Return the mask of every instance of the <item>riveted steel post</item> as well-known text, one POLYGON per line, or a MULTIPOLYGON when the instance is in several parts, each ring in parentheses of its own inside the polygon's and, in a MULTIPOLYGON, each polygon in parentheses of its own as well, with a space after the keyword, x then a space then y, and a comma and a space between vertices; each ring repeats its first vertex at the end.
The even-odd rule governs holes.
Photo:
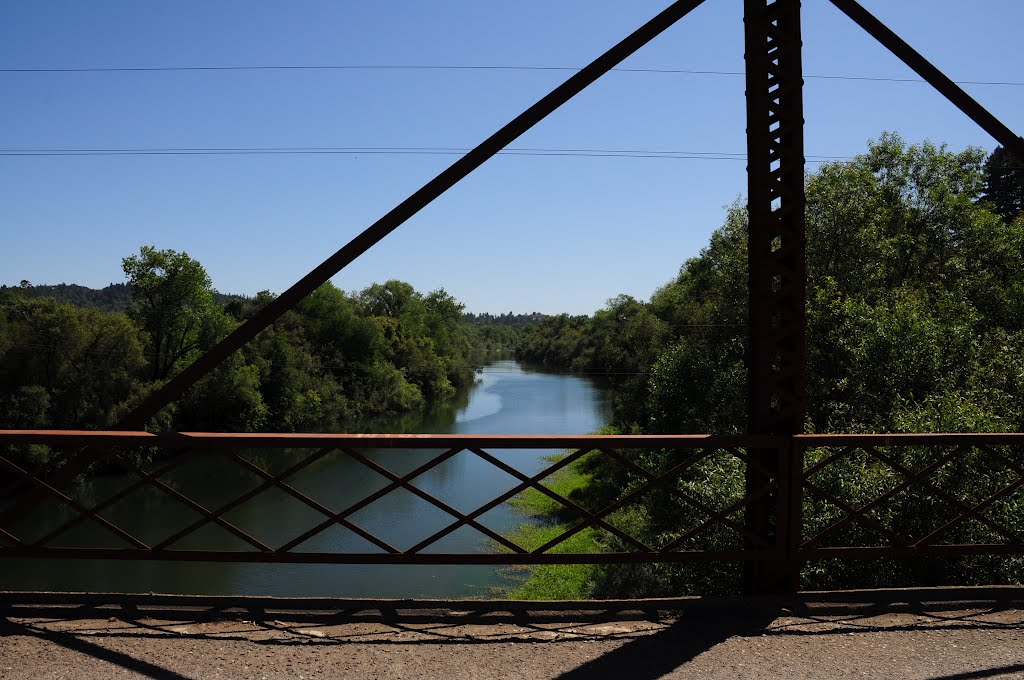
MULTIPOLYGON (((751 434, 793 435, 802 433, 805 409, 805 291, 804 166, 800 0, 745 0, 745 39, 748 160, 749 372, 749 430, 751 434)), ((768 485, 774 491, 748 506, 747 528, 780 547, 790 544, 789 495, 800 491, 788 483, 794 448, 789 446, 781 453, 777 450, 752 451, 760 466, 747 468, 747 494, 752 497, 768 485)), ((798 567, 793 561, 748 563, 744 586, 749 594, 777 593, 797 589, 798 567)))

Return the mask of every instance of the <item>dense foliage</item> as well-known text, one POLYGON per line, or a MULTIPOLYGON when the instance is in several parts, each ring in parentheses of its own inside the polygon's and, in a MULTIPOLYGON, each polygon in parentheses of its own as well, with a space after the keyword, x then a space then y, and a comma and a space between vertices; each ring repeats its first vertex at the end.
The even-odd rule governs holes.
MULTIPOLYGON (((807 432, 1019 431, 1024 423, 1024 217, 1014 201, 1024 194, 1024 181, 1009 170, 1005 155, 989 158, 976 148, 957 153, 931 144, 909 145, 895 135, 884 135, 852 162, 827 164, 807 178, 808 349, 807 432)), ((646 303, 620 296, 592 317, 553 317, 525 331, 517 355, 546 365, 610 374, 615 381, 618 428, 641 433, 740 433, 746 429, 747 218, 743 206, 734 205, 707 247, 646 303)), ((738 571, 665 566, 601 570, 592 593, 621 596, 723 591, 735 586, 738 571)), ((661 492, 614 518, 650 545, 663 545, 699 519, 701 514, 661 492)), ((743 496, 742 468, 733 457, 711 457, 683 474, 679 485, 694 497, 717 509, 743 496)), ((818 565, 805 571, 805 585, 838 586, 918 583, 922 576, 907 565, 818 565)), ((817 480, 824 488, 856 494, 853 505, 894 485, 892 469, 871 458, 853 456, 817 480)), ((575 497, 596 509, 638 485, 643 479, 601 456, 579 469, 593 481, 575 497)), ((979 499, 1008 472, 981 454, 940 471, 961 497, 979 499)), ((929 563, 933 581, 1014 580, 1019 560, 929 563)), ((927 493, 901 493, 877 512, 909 529, 941 512, 927 493)), ((945 538, 958 542, 993 542, 985 532, 967 521, 945 538)), ((823 524, 837 509, 809 502, 804 509, 810 529, 823 524)), ((1019 525, 1020 502, 996 504, 988 510, 1011 526, 1019 525)), ((739 547, 735 539, 710 532, 690 547, 739 547)), ((655 470, 666 467, 666 453, 643 453, 644 464, 655 470)), ((913 469, 921 467, 923 451, 906 449, 902 463, 913 469)), ((605 549, 631 549, 611 536, 605 549)), ((855 525, 845 537, 857 540, 855 525)))
POLYGON ((525 328, 545 318, 542 314, 536 312, 529 314, 515 314, 509 312, 498 315, 487 313, 476 314, 472 313, 464 313, 464 319, 471 327, 474 337, 481 347, 488 351, 499 351, 508 352, 513 350, 519 341, 519 337, 525 328))
MULTIPOLYGON (((481 350, 499 341, 511 345, 512 337, 489 331, 494 324, 465 322, 462 304, 441 289, 424 295, 402 281, 389 281, 350 295, 326 283, 200 382, 149 424, 154 429, 225 431, 317 431, 350 429, 371 416, 414 412, 449 399, 457 388, 471 383, 481 350)), ((146 247, 123 262, 128 283, 97 291, 74 286, 39 288, 29 284, 0 290, 0 429, 45 428, 84 429, 109 427, 135 403, 202 353, 273 298, 267 291, 251 299, 216 294, 202 265, 184 253, 146 247), (116 307, 119 293, 130 290, 131 302, 123 311, 103 311, 95 306, 116 307), (53 290, 75 297, 80 306, 45 295, 53 290)), ((45 451, 26 450, 17 455, 21 459, 45 457, 45 451)))

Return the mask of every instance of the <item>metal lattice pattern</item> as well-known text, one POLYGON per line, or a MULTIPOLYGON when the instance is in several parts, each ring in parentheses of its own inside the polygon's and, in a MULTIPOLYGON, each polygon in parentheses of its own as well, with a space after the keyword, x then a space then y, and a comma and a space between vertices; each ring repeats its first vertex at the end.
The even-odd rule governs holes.
POLYGON ((0 432, 0 498, 9 508, 26 498, 44 498, 17 518, 0 524, 0 557, 90 558, 363 564, 507 564, 728 561, 770 564, 838 557, 883 557, 1024 554, 1024 434, 872 435, 803 435, 792 437, 497 437, 401 435, 253 435, 50 432, 0 432), (540 494, 561 511, 564 529, 531 546, 491 523, 490 514, 525 493, 540 494), (66 489, 56 484, 61 467, 33 475, 10 454, 26 445, 42 445, 71 456, 87 445, 98 453, 93 473, 66 489), (435 526, 397 539, 366 519, 397 493, 419 504, 411 514, 435 514, 435 526), (430 481, 459 459, 505 481, 483 490, 468 505, 449 496, 452 488, 430 481), (596 500, 558 487, 559 473, 583 464, 615 491, 596 500), (768 501, 780 521, 768 535, 752 531, 746 518, 768 501), (571 539, 584 530, 600 534, 603 553, 573 553, 571 539), (346 464, 347 489, 328 484, 310 488, 327 465, 346 464), (635 510, 657 508, 667 529, 650 532, 628 518, 635 510), (467 530, 476 538, 473 549, 449 551, 445 540, 467 530), (252 503, 276 494, 272 509, 290 502, 292 510, 275 514, 252 503), (147 518, 176 507, 180 518, 155 525, 147 518), (751 471, 768 482, 751 492, 745 483, 751 471), (339 544, 324 540, 332 530, 352 539, 339 544), (556 461, 544 460, 542 452, 562 450, 556 461), (107 489, 100 482, 116 476, 121 485, 107 489), (528 472, 516 466, 522 458, 534 461, 528 472), (770 467, 763 459, 765 452, 775 452, 770 467), (182 474, 191 466, 203 474, 182 474))
POLYGON ((774 442, 703 437, 589 437, 580 438, 317 435, 181 435, 161 437, 141 434, 71 433, 0 433, 0 444, 29 440, 76 453, 75 444, 84 439, 98 452, 99 478, 115 472, 128 481, 114 492, 96 495, 59 488, 0 454, 0 466, 10 480, 2 497, 16 500, 34 489, 47 500, 22 514, 21 521, 0 526, 0 556, 81 557, 136 559, 351 563, 429 563, 664 562, 697 559, 764 559, 778 555, 777 546, 746 528, 742 518, 752 504, 777 494, 774 482, 753 495, 744 494, 742 480, 749 465, 771 480, 773 473, 747 453, 750 442, 765 450, 774 442), (568 528, 538 546, 525 546, 487 525, 486 515, 525 492, 540 493, 563 511, 568 528), (505 474, 507 489, 466 511, 420 482, 458 455, 505 474), (441 525, 402 546, 359 520, 360 513, 395 492, 408 494, 443 519, 441 525), (554 491, 550 482, 554 475, 585 458, 624 484, 613 501, 602 500, 600 505, 554 491), (266 524, 283 525, 280 517, 267 517, 253 529, 231 519, 232 514, 268 492, 302 505, 312 517, 286 537, 266 538, 266 524), (300 487, 316 463, 336 465, 344 463, 378 481, 378 489, 339 501, 300 487), (680 529, 665 535, 639 537, 620 517, 652 496, 678 520, 680 529), (155 510, 154 493, 190 517, 157 535, 141 517, 146 513, 144 495, 155 510), (374 550, 310 549, 325 532, 338 526, 374 550), (585 529, 599 532, 609 550, 595 554, 577 554, 563 550, 568 540, 585 529), (435 552, 447 536, 467 527, 480 535, 476 552, 435 552), (519 454, 536 461, 539 449, 563 449, 563 455, 529 475, 507 461, 519 454), (736 480, 731 494, 702 481, 715 471, 736 480), (134 502, 140 509, 119 522, 106 513, 116 506, 134 502), (212 527, 221 530, 214 545, 195 548, 196 537, 212 527), (84 545, 64 540, 83 525, 94 530, 84 545), (392 464, 415 453, 417 465, 406 472, 395 472, 392 464), (190 464, 204 471, 198 478, 180 475, 190 464), (275 448, 254 454, 254 447, 291 447, 287 452, 275 448), (148 456, 137 457, 140 442, 148 444, 148 456), (242 493, 230 481, 244 478, 242 493))
POLYGON ((1013 435, 909 435, 902 437, 857 436, 821 438, 831 445, 806 448, 801 482, 805 519, 798 549, 802 557, 1003 554, 1024 553, 1024 462, 1024 442, 1013 435))

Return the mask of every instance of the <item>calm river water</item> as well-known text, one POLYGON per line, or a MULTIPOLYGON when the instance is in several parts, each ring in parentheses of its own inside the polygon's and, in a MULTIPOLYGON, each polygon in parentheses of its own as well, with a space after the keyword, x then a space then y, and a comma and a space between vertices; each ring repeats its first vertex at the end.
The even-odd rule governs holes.
MULTIPOLYGON (((485 566, 355 566, 121 562, 85 560, 52 561, 4 561, 0 589, 356 597, 481 597, 507 582, 500 568, 485 566)), ((476 384, 446 407, 428 415, 372 424, 365 431, 486 434, 587 434, 606 424, 611 412, 606 393, 588 378, 532 370, 506 358, 485 365, 476 384)), ((413 480, 418 487, 466 513, 517 484, 517 480, 466 451, 413 480)), ((451 522, 453 518, 405 490, 394 491, 348 518, 400 549, 408 548, 451 522)), ((227 520, 271 546, 280 545, 319 523, 324 517, 280 490, 271 489, 224 515, 227 520)), ((331 454, 287 480, 294 487, 331 508, 342 509, 388 484, 383 477, 341 454, 331 454)), ((102 515, 153 545, 200 517, 158 489, 146 488, 113 506, 102 515)), ((162 478, 212 509, 259 484, 259 479, 235 464, 199 458, 162 478)), ((380 549, 337 525, 301 544, 296 550, 376 552, 380 549)), ((216 526, 208 526, 176 544, 174 548, 246 549, 250 546, 216 526)), ((432 451, 363 450, 370 458, 400 475, 424 463, 432 451)), ((486 538, 466 526, 445 537, 426 551, 471 553, 487 547, 486 538)), ((57 539, 52 545, 73 546, 99 542, 103 546, 124 547, 118 538, 96 526, 84 524, 57 539)), ((84 503, 95 504, 136 478, 102 477, 89 481, 77 494, 84 503)), ((491 453, 528 475, 537 473, 550 451, 524 450, 491 453)), ((245 456, 273 474, 297 462, 306 451, 259 451, 245 456)), ((57 504, 25 521, 22 534, 41 536, 68 515, 57 504)), ((482 515, 480 522, 503 535, 523 519, 505 505, 482 515)))

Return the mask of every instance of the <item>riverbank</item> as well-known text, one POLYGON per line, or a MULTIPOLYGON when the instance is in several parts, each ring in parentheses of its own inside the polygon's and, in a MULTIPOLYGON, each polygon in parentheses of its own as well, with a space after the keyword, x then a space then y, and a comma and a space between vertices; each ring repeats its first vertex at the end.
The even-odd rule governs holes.
MULTIPOLYGON (((514 600, 552 600, 585 599, 592 596, 598 565, 588 564, 543 565, 506 570, 515 584, 497 592, 501 596, 514 600)), ((552 498, 535 489, 528 489, 511 501, 512 508, 527 519, 512 532, 510 539, 529 550, 536 549, 571 529, 578 522, 570 510, 552 498)), ((590 456, 601 455, 594 452, 561 469, 542 482, 550 491, 574 502, 579 502, 593 479, 585 469, 590 456)), ((592 554, 601 551, 598 532, 594 527, 587 527, 571 536, 550 551, 556 553, 592 554)), ((565 459, 567 452, 545 456, 546 463, 553 464, 565 459)), ((601 429, 597 434, 614 434, 610 429, 601 429)))

